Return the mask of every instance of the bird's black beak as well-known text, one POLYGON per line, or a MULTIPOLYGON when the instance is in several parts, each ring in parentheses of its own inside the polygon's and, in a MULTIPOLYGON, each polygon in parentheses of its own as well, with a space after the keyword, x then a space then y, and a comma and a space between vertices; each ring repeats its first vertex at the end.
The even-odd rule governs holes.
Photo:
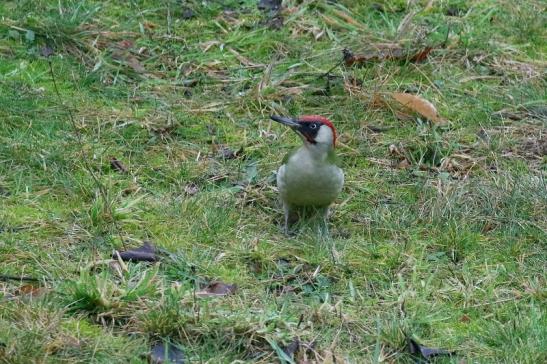
POLYGON ((300 125, 297 120, 287 117, 278 116, 274 115, 271 115, 270 118, 275 121, 287 126, 291 127, 293 130, 297 130, 300 126, 300 125))

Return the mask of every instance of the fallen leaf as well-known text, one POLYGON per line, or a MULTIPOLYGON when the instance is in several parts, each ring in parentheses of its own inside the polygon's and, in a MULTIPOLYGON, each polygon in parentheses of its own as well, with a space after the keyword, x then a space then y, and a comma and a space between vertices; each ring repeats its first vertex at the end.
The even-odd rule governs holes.
POLYGON ((118 172, 123 173, 127 173, 128 171, 128 170, 123 164, 123 163, 116 158, 115 157, 111 157, 110 161, 110 165, 112 169, 118 172))
POLYGON ((146 71, 146 69, 145 68, 137 58, 131 55, 128 55, 126 58, 125 63, 135 71, 135 72, 140 73, 145 73, 146 71))
POLYGON ((397 168, 400 169, 405 169, 409 168, 411 164, 410 163, 408 160, 408 159, 405 158, 397 164, 397 168))
POLYGON ((234 294, 238 287, 234 284, 226 284, 222 282, 212 282, 203 289, 197 292, 196 291, 196 296, 201 298, 212 297, 217 297, 229 295, 234 294))
POLYGON ((173 364, 181 364, 185 363, 185 356, 183 352, 179 347, 167 342, 161 342, 152 346, 149 356, 149 364, 166 364, 168 363, 173 364))
POLYGON ((411 62, 421 62, 425 60, 433 49, 433 47, 428 46, 414 54, 409 60, 411 62))
POLYGON ((455 352, 435 348, 431 348, 421 345, 411 338, 407 338, 407 348, 410 353, 411 354, 422 359, 428 360, 434 357, 441 356, 451 356, 455 355, 455 352))
POLYGON ((467 323, 471 321, 470 317, 467 315, 465 314, 460 317, 460 322, 467 323))
POLYGON ((26 299, 33 298, 37 298, 41 296, 42 296, 48 292, 48 289, 45 287, 41 287, 34 284, 26 284, 16 289, 15 294, 21 297, 26 299))
POLYGON ((16 290, 16 294, 21 295, 26 295, 30 294, 31 295, 41 289, 39 288, 41 287, 31 284, 26 284, 20 287, 16 290))
POLYGON ((143 28, 149 31, 150 31, 154 30, 157 26, 156 24, 148 21, 146 21, 142 24, 143 26, 143 28))
POLYGON ((430 101, 426 100, 419 96, 411 94, 405 93, 395 92, 390 94, 394 99, 404 107, 409 109, 423 116, 433 122, 437 123, 441 123, 446 121, 440 117, 434 105, 430 101))
POLYGON ((115 251, 112 255, 112 259, 117 259, 118 255, 124 261, 130 261, 137 262, 141 261, 154 262, 158 260, 158 258, 156 255, 156 248, 149 242, 144 242, 142 246, 138 248, 125 251, 115 251))
POLYGON ((134 46, 134 42, 131 40, 129 40, 125 39, 127 40, 122 40, 118 42, 116 42, 114 46, 119 48, 122 49, 129 49, 133 47, 134 46))

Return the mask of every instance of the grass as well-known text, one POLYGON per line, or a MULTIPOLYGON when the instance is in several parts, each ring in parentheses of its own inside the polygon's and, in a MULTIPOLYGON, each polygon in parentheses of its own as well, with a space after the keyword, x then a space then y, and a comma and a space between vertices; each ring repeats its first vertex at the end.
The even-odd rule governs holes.
POLYGON ((33 1, 19 0, 0 3, 0 233, 0 274, 36 278, 38 282, 0 281, 0 361, 5 363, 146 362, 151 345, 168 340, 182 347, 189 362, 287 362, 283 349, 298 339, 303 344, 293 361, 340 362, 413 362, 405 346, 408 335, 425 345, 458 352, 456 357, 437 359, 441 362, 501 362, 536 363, 546 361, 546 258, 545 55, 545 5, 538 1, 349 1, 285 1, 284 24, 279 30, 268 26, 268 16, 257 9, 255 1, 33 1), (282 212, 277 200, 274 173, 284 153, 299 142, 291 133, 268 121, 270 113, 326 115, 333 120, 340 134, 338 151, 346 174, 346 185, 332 212, 330 240, 318 239, 314 229, 304 226, 298 235, 286 238, 281 231, 282 212), (435 45, 426 61, 376 60, 359 67, 335 67, 327 93, 324 73, 338 63, 345 47, 357 54, 369 52, 373 44, 397 41, 408 48, 435 45), (430 100, 449 123, 443 126, 401 115, 375 100, 376 95, 408 90, 430 100), (158 264, 117 266, 108 260, 113 250, 139 246, 146 239, 169 252, 158 264), (235 296, 196 299, 194 293, 212 280, 238 284, 235 296), (112 156, 123 162, 129 172, 121 174, 109 167, 112 156), (46 44, 56 52, 48 60, 39 54, 46 44), (57 98, 48 62, 52 68, 61 99, 57 98), (74 113, 75 129, 66 110, 74 113))

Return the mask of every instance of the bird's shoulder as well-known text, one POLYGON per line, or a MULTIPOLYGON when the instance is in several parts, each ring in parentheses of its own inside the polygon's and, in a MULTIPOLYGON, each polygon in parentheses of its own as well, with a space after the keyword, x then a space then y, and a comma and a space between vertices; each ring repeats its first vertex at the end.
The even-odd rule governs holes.
POLYGON ((332 164, 336 165, 336 166, 341 168, 342 165, 341 160, 337 155, 334 150, 330 150, 327 156, 327 161, 332 164))

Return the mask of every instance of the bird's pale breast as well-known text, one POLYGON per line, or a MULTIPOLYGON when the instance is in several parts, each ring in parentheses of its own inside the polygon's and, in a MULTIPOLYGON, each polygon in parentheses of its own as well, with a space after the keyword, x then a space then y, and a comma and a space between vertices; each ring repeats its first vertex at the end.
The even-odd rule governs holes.
POLYGON ((344 180, 343 171, 334 164, 310 159, 297 153, 290 158, 287 163, 281 166, 278 171, 277 180, 278 188, 282 199, 289 204, 297 206, 328 206, 336 199, 342 188, 344 180))

